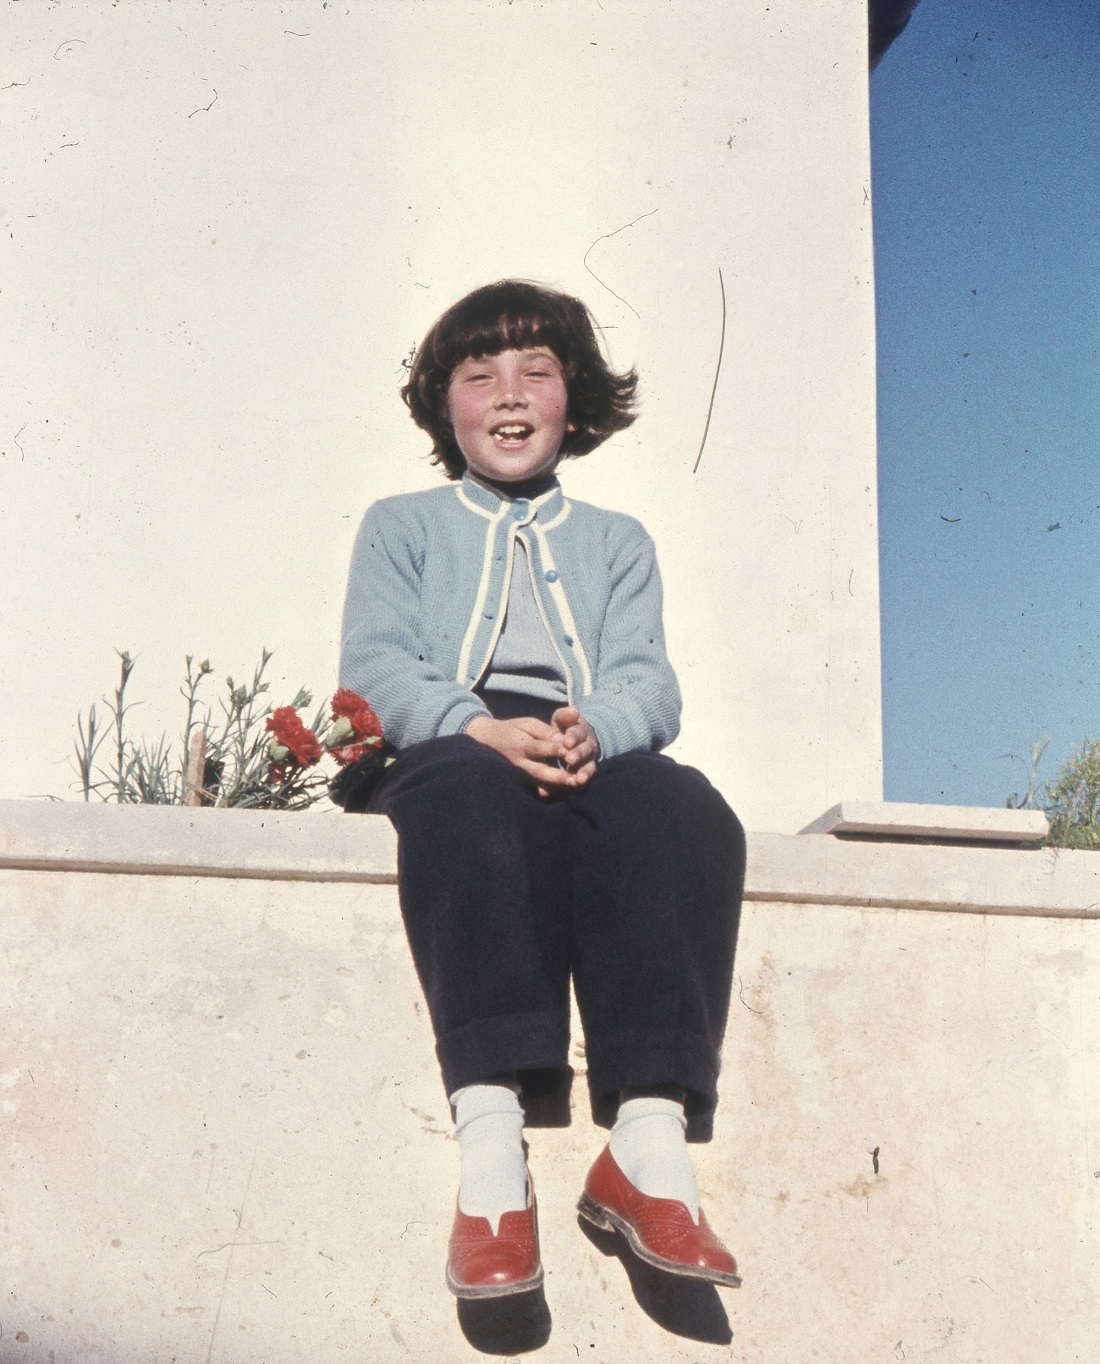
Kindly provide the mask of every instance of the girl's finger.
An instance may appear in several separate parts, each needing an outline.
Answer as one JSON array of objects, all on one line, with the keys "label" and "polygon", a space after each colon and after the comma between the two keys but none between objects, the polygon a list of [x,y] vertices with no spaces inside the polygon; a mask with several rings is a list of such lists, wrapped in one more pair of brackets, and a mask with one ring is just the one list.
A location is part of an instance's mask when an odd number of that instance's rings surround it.
[{"label": "girl's finger", "polygon": [[534,763],[521,763],[521,769],[539,785],[549,787],[560,787],[572,784],[573,774],[561,768]]},{"label": "girl's finger", "polygon": [[564,751],[557,742],[547,743],[535,741],[523,747],[521,755],[525,760],[550,766],[555,765],[560,757],[565,757]]},{"label": "girl's finger", "polygon": [[578,786],[586,784],[596,772],[598,766],[594,761],[590,761],[583,766],[575,771],[572,775],[573,783]]},{"label": "girl's finger", "polygon": [[553,741],[560,737],[559,731],[553,726],[533,717],[525,717],[515,722],[521,730],[532,738]]},{"label": "girl's finger", "polygon": [[596,758],[596,747],[594,741],[587,740],[568,751],[565,756],[565,760],[569,766],[575,768]]}]

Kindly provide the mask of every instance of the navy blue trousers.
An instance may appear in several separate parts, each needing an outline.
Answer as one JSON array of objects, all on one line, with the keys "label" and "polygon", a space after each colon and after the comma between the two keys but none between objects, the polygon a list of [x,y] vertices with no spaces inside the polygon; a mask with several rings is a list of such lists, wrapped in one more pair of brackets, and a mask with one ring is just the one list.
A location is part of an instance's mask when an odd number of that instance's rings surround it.
[{"label": "navy blue trousers", "polygon": [[701,772],[653,752],[631,752],[601,762],[589,784],[541,799],[530,779],[496,751],[462,734],[420,743],[400,752],[370,802],[370,810],[390,816],[399,836],[398,873],[401,911],[436,1037],[446,1092],[503,1074],[568,1073],[570,978],[574,986],[585,1037],[589,1086],[596,1120],[607,1120],[623,1087],[673,1085],[686,1089],[693,1133],[704,1140],[709,1130],[729,1003],[745,861],[742,825]]}]

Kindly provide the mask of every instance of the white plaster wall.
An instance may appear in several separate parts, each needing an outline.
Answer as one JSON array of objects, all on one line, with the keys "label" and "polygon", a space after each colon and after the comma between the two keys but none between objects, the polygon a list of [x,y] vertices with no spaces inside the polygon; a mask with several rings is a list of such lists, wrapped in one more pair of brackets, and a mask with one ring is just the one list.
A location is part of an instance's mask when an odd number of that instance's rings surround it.
[{"label": "white plaster wall", "polygon": [[[1062,1364],[1093,1358],[1100,1301],[1100,1084],[1100,955],[1093,921],[1043,917],[1039,904],[1016,916],[754,901],[745,906],[715,1141],[694,1149],[708,1215],[739,1256],[745,1285],[735,1293],[666,1282],[619,1262],[609,1240],[584,1237],[573,1205],[599,1145],[578,1078],[572,1127],[528,1130],[546,1266],[545,1307],[458,1313],[442,1282],[458,1157],[391,886],[0,869],[0,1358],[7,1364],[168,1364],[333,1364],[341,1359],[457,1361],[533,1350],[531,1358],[793,1364],[952,1359],[968,1364]],[[1095,872],[1082,852],[1070,855],[1095,914]],[[975,884],[992,851],[966,850]],[[920,849],[928,871],[941,850]],[[1042,854],[1010,853],[1022,867]]]},{"label": "white plaster wall", "polygon": [[[508,273],[538,278],[584,295],[604,328],[616,364],[640,366],[645,414],[633,430],[566,471],[569,490],[641,515],[657,538],[667,584],[669,638],[688,704],[679,755],[704,765],[754,828],[796,829],[837,800],[881,793],[873,406],[873,334],[864,3],[860,0],[734,5],[692,0],[381,0],[371,3],[63,0],[4,6],[0,47],[0,316],[0,795],[69,794],[72,720],[114,682],[116,645],[140,656],[132,691],[149,735],[179,727],[176,691],[188,651],[241,678],[270,646],[274,699],[287,701],[302,682],[323,696],[333,684],[344,573],[357,520],[374,497],[436,481],[397,396],[402,360],[437,314],[467,288]],[[725,349],[707,444],[696,472],[722,330],[718,270],[727,292]]]}]

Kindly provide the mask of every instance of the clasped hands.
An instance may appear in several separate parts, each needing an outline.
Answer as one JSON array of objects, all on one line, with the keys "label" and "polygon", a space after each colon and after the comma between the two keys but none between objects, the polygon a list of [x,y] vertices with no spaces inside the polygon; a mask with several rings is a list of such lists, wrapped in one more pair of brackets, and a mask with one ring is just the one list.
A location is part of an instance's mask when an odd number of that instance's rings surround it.
[{"label": "clasped hands", "polygon": [[599,744],[594,730],[575,707],[567,706],[554,711],[549,724],[531,716],[502,721],[488,716],[477,716],[464,730],[468,736],[496,750],[533,779],[540,796],[547,797],[553,789],[582,787],[594,775],[600,754]]}]

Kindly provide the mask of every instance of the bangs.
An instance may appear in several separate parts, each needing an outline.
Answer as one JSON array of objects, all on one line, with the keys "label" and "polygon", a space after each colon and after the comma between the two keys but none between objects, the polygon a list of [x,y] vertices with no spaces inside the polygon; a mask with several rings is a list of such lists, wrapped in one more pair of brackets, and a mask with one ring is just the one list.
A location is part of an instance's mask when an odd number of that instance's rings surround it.
[{"label": "bangs", "polygon": [[536,286],[517,281],[504,281],[475,291],[443,318],[432,341],[432,358],[439,367],[449,373],[465,359],[498,354],[505,350],[545,347],[553,351],[564,364],[573,348],[569,343],[568,330],[549,308],[543,291]]}]

